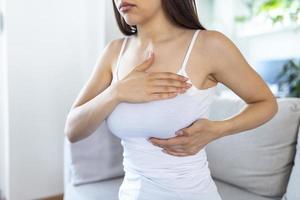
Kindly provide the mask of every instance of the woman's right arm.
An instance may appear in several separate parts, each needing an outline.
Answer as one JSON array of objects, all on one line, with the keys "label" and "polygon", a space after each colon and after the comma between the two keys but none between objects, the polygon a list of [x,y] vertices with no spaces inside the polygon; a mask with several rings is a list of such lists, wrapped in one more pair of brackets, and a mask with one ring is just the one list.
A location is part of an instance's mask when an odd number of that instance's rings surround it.
[{"label": "woman's right arm", "polygon": [[102,52],[94,68],[90,77],[84,86],[81,90],[75,101],[72,105],[67,117],[65,125],[64,132],[67,137],[71,143],[73,143],[85,138],[92,134],[98,127],[120,102],[118,98],[117,93],[115,88],[115,84],[111,84],[112,76],[112,64],[115,60],[116,54],[121,45],[122,39],[118,39],[108,43]]}]

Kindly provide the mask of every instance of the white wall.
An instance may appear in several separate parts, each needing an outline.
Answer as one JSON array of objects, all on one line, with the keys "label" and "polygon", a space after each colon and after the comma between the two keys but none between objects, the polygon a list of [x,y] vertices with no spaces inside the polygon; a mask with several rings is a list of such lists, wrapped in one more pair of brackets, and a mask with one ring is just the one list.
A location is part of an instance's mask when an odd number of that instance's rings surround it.
[{"label": "white wall", "polygon": [[[5,164],[8,162],[5,162],[7,153],[6,149],[6,142],[5,144],[7,129],[7,114],[6,110],[7,106],[7,85],[5,65],[6,65],[5,55],[4,51],[5,47],[5,32],[0,30],[0,199],[4,198],[4,196],[7,190],[5,182],[6,178],[6,171],[7,169]],[[0,13],[1,15],[1,12],[3,17],[4,9],[4,1],[0,0]],[[0,24],[1,27],[4,24]]]},{"label": "white wall", "polygon": [[84,80],[86,80],[90,74],[92,70],[99,55],[106,44],[105,37],[106,30],[105,23],[105,5],[107,1],[92,0],[82,0],[82,9],[81,9],[84,14],[83,18],[84,22],[84,37],[82,41],[82,44],[84,48],[83,54],[84,58],[83,59],[85,67],[84,68],[85,71]]},{"label": "white wall", "polygon": [[250,36],[243,39],[245,41],[247,41],[247,47],[249,54],[249,58],[252,60],[257,60],[280,59],[287,59],[291,58],[300,57],[300,46],[297,44],[300,44],[300,31],[295,33],[292,29],[281,30],[283,31],[272,32],[256,36]]},{"label": "white wall", "polygon": [[213,19],[213,15],[211,14],[213,11],[213,1],[209,0],[197,0],[196,2],[197,10],[199,18],[199,19],[201,23],[205,28],[210,29],[212,25]]},{"label": "white wall", "polygon": [[117,38],[122,37],[124,36],[122,32],[119,29],[117,25],[117,23],[115,19],[115,15],[114,14],[112,1],[106,1],[105,6],[105,42],[107,43]]},{"label": "white wall", "polygon": [[103,38],[103,9],[103,1],[91,0],[87,2],[83,0],[8,0],[7,5],[7,57],[9,112],[9,158],[8,163],[10,170],[8,174],[9,180],[9,188],[7,195],[8,200],[33,199],[55,195],[63,192],[63,130],[66,116],[71,105],[89,74],[104,43]]}]

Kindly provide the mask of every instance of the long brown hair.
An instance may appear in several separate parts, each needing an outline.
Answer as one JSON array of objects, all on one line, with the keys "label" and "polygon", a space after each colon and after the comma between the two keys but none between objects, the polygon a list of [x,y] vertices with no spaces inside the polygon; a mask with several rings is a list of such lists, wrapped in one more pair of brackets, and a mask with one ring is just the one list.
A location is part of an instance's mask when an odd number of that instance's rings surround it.
[{"label": "long brown hair", "polygon": [[[176,24],[177,25],[191,29],[199,29],[206,30],[206,29],[200,22],[198,18],[198,15],[195,0],[161,0],[163,9],[171,21],[171,22]],[[137,29],[136,25],[131,26],[127,24],[123,17],[120,14],[116,5],[115,4],[114,0],[112,0],[113,4],[115,17],[119,28],[122,33],[126,35],[133,35],[137,34]]]}]

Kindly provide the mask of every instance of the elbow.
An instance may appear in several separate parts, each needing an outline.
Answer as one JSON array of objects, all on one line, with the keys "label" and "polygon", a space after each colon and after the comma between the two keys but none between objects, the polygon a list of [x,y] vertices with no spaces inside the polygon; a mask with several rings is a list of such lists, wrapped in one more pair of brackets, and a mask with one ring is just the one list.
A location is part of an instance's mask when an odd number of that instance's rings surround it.
[{"label": "elbow", "polygon": [[272,109],[272,117],[274,117],[278,112],[279,108],[278,104],[277,99],[276,97],[273,97],[271,102],[273,103],[271,103],[272,107],[271,105]]},{"label": "elbow", "polygon": [[69,126],[67,123],[64,129],[64,134],[67,139],[70,143],[75,143],[81,140],[80,135],[79,133],[74,130],[75,129],[71,127],[73,126]]},{"label": "elbow", "polygon": [[278,112],[279,108],[277,100],[275,98],[275,114]]},{"label": "elbow", "polygon": [[76,116],[73,114],[69,113],[66,119],[66,121],[64,129],[64,135],[70,143],[75,143],[83,139],[88,136],[88,133],[86,131],[87,127],[83,124],[81,122],[78,118],[78,116]]},{"label": "elbow", "polygon": [[76,134],[74,130],[74,127],[73,129],[71,124],[70,126],[70,123],[67,118],[64,129],[64,135],[70,143],[76,143],[78,140],[76,136]]},{"label": "elbow", "polygon": [[73,132],[68,129],[65,128],[64,133],[65,136],[70,143],[74,143],[77,142],[76,137],[75,138]]}]

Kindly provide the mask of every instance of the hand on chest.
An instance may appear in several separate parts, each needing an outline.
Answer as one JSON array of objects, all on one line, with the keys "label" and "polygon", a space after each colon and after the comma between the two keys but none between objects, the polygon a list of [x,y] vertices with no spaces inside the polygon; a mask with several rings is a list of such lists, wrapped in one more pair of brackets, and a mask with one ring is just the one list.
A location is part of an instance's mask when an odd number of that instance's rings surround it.
[{"label": "hand on chest", "polygon": [[[195,50],[189,54],[185,50],[186,46],[180,44],[176,45],[170,45],[155,47],[154,45],[153,49],[155,54],[155,59],[153,64],[145,72],[164,72],[181,73],[179,71],[186,72],[182,74],[190,79],[193,84],[198,88],[200,88],[208,73],[207,72],[203,59],[199,56]],[[143,49],[138,49],[134,47],[129,46],[126,50],[122,56],[122,59],[120,59],[118,73],[119,78],[121,79],[127,75],[136,66],[143,62],[146,58],[148,54],[147,48]]]}]

